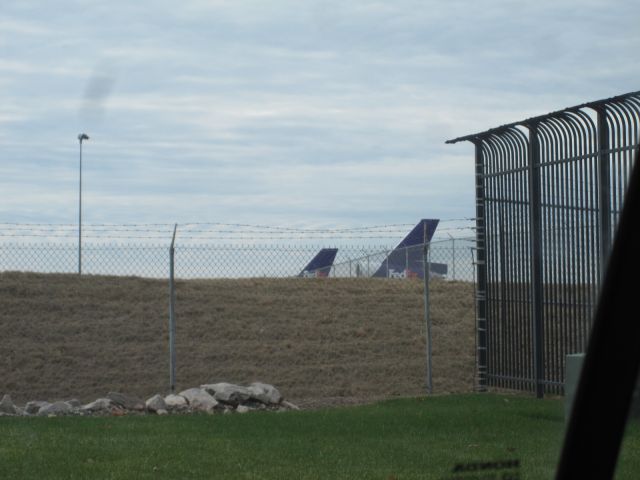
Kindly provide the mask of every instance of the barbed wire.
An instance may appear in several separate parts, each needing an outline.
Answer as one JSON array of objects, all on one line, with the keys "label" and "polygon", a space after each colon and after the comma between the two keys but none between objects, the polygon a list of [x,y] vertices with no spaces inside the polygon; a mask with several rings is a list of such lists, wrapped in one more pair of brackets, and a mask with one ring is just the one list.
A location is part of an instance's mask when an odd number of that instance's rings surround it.
[{"label": "barbed wire", "polygon": [[[195,226],[200,227],[206,226],[219,227],[252,228],[252,229],[272,231],[270,230],[278,230],[287,232],[294,231],[308,231],[312,232],[323,231],[350,231],[388,229],[395,229],[414,225],[412,224],[390,224],[359,227],[343,228],[326,228],[320,229],[285,227],[247,224],[217,223],[203,223],[177,223],[182,228]],[[175,224],[97,224],[85,223],[82,227],[102,229],[118,229],[145,228],[156,231],[160,231],[157,229],[151,229],[148,227],[158,227],[173,228]],[[7,222],[0,224],[17,228],[77,228],[78,224],[60,224],[50,223],[44,224],[32,223],[11,223]]]},{"label": "barbed wire", "polygon": [[[184,223],[130,223],[126,224],[106,223],[99,224],[83,223],[83,229],[87,228],[102,229],[110,228],[115,229],[134,229],[139,230],[138,226],[154,231],[163,231],[165,230],[152,229],[149,227],[164,227],[171,230],[176,224],[182,228],[194,226],[228,227],[243,228],[250,228],[258,230],[273,230],[301,232],[344,232],[397,229],[416,226],[414,224],[406,223],[388,224],[358,227],[332,228],[299,228],[268,225],[210,222],[188,222]],[[77,228],[78,223],[34,223],[12,222],[0,222],[0,226],[7,226],[14,229]],[[443,223],[457,221],[475,221],[475,218],[462,218],[458,219],[449,219],[439,220],[439,223]]]},{"label": "barbed wire", "polygon": [[[289,241],[306,240],[393,240],[407,233],[407,227],[413,227],[413,224],[391,224],[345,228],[308,229],[246,224],[202,222],[178,224],[178,235],[181,240],[218,241],[220,240],[237,241],[285,240]],[[82,224],[83,239],[146,240],[161,240],[170,238],[175,224]],[[1,222],[0,227],[0,238],[77,238],[78,224],[26,223]],[[452,226],[447,228],[437,229],[438,233],[448,232],[473,231],[476,226]],[[474,219],[449,219],[441,222],[470,221]],[[162,226],[166,228],[152,228]]]},{"label": "barbed wire", "polygon": [[[258,232],[227,232],[227,235],[218,235],[226,232],[196,232],[189,231],[179,235],[178,239],[185,240],[268,240],[309,240],[313,239],[334,240],[343,240],[360,239],[364,240],[397,239],[399,234],[377,235],[338,235],[329,231],[316,234],[296,235],[287,234],[277,235],[269,235]],[[142,235],[129,234],[125,235],[109,234],[97,235],[89,233],[83,234],[82,239],[127,239],[150,240],[160,240],[169,238],[171,232],[155,232],[165,234]],[[77,232],[67,232],[35,233],[30,231],[23,233],[14,233],[0,232],[0,237],[9,238],[77,238]],[[476,227],[461,227],[440,230],[440,232],[465,231],[473,231]],[[133,231],[133,233],[150,233],[142,231]],[[193,235],[193,233],[201,233],[201,235]],[[254,233],[249,237],[248,233]]]}]

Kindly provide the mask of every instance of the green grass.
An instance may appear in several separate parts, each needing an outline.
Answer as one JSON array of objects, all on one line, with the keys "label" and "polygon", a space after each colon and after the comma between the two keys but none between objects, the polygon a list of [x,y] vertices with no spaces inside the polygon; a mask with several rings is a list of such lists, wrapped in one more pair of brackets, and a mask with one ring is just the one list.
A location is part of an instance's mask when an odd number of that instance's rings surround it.
[{"label": "green grass", "polygon": [[[539,401],[525,397],[484,394],[396,400],[363,407],[280,413],[253,413],[244,415],[82,418],[0,418],[0,478],[69,478],[137,478],[221,478],[310,479],[317,478],[368,479],[453,478],[452,469],[459,462],[519,459],[521,463],[521,478],[552,478],[560,448],[564,426],[562,402],[558,400]],[[640,472],[640,431],[635,425],[628,434],[623,450],[624,478],[636,478],[631,472]]]}]

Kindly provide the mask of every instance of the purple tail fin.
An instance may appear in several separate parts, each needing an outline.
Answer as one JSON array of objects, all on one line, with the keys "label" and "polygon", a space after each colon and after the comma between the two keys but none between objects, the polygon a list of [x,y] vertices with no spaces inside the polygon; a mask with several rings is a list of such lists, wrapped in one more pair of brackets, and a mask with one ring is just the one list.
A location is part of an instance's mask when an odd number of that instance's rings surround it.
[{"label": "purple tail fin", "polygon": [[307,265],[297,277],[328,277],[338,250],[337,248],[322,248],[316,255]]},{"label": "purple tail fin", "polygon": [[[396,247],[386,258],[373,276],[385,278],[424,278],[424,269],[423,246],[426,242],[430,242],[435,232],[440,219],[422,219]],[[447,265],[438,263],[430,263],[430,275],[443,276],[447,274]]]}]

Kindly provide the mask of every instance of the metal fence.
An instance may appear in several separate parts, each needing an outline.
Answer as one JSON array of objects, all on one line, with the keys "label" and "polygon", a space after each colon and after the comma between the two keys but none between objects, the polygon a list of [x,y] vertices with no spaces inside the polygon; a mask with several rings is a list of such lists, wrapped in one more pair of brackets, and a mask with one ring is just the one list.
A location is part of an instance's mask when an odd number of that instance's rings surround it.
[{"label": "metal fence", "polygon": [[[178,242],[175,246],[175,277],[181,279],[204,278],[278,278],[303,276],[305,266],[326,246],[302,245],[247,245],[189,244],[182,245]],[[345,278],[370,277],[398,279],[416,277],[422,278],[424,245],[415,245],[405,248],[398,248],[371,245],[329,247],[337,251],[332,264],[305,273],[314,276]],[[168,278],[170,265],[170,246],[151,244],[104,244],[90,243],[83,245],[82,253],[83,274],[98,275],[133,276],[152,278]],[[46,273],[77,273],[78,254],[76,245],[69,243],[2,243],[0,247],[0,271],[20,271]],[[443,279],[473,281],[471,252],[474,240],[469,237],[431,242],[429,252],[431,275]]]},{"label": "metal fence", "polygon": [[[294,341],[304,358],[291,368],[311,376],[330,375],[338,353],[351,361],[360,357],[361,366],[342,380],[352,386],[335,385],[335,392],[376,392],[380,387],[366,386],[368,381],[387,382],[387,390],[410,395],[423,392],[467,391],[474,387],[473,342],[474,256],[475,238],[453,238],[402,249],[374,245],[332,247],[336,257],[329,267],[314,270],[308,268],[315,256],[328,246],[181,244],[177,239],[175,245],[84,243],[82,251],[83,275],[134,276],[167,280],[168,332],[171,386],[182,383],[187,362],[185,351],[214,351],[241,344],[233,330],[236,321],[255,323],[254,313],[243,319],[248,304],[255,302],[265,318],[276,316],[278,325],[291,324],[292,332],[279,334],[280,349]],[[65,273],[77,279],[77,244],[21,243],[0,243],[0,272]],[[191,298],[202,279],[215,279],[205,287],[210,295],[220,296],[221,309],[215,311],[215,325],[225,325],[213,345],[201,346],[194,332],[176,329],[176,325],[193,325],[200,309]],[[299,337],[295,318],[310,314],[318,319],[318,325],[308,327],[309,332],[317,331],[332,341],[327,343],[317,338]],[[293,290],[283,306],[275,305],[267,296],[280,284]],[[257,326],[250,325],[242,335],[252,346],[261,339]],[[226,367],[235,375],[248,375],[252,364],[240,359],[235,367]],[[404,373],[393,381],[383,376],[390,370],[399,369],[401,364]],[[187,370],[196,371],[200,368],[191,359]],[[132,308],[143,300],[127,299]],[[158,305],[147,305],[145,309],[158,312]],[[327,319],[339,322],[337,328],[331,327]],[[299,323],[311,325],[314,320],[306,318]],[[93,298],[89,302],[98,306],[101,300]],[[373,351],[359,351],[364,345]],[[241,350],[228,355],[242,355]],[[106,286],[119,282],[105,281]],[[381,337],[374,341],[367,336]]]},{"label": "metal fence", "polygon": [[560,393],[564,390],[565,355],[585,351],[598,290],[634,159],[633,152],[637,148],[640,120],[640,91],[613,98],[587,103],[446,142],[471,141],[475,146],[477,241],[478,245],[477,270],[478,354],[482,385],[533,391],[541,398],[545,392]]}]

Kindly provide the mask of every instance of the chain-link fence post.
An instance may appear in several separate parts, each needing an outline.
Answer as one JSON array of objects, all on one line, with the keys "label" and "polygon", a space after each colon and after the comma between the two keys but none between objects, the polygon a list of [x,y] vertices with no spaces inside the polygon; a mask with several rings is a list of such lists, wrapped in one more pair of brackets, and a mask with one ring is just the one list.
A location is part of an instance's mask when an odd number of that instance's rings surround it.
[{"label": "chain-link fence post", "polygon": [[175,291],[175,280],[174,276],[175,272],[174,268],[175,254],[175,240],[177,228],[177,224],[175,223],[173,235],[169,252],[170,263],[169,268],[170,303],[169,308],[169,342],[170,364],[170,391],[175,393],[176,377],[176,363],[175,340],[175,300],[176,296]]},{"label": "chain-link fence post", "polygon": [[448,234],[451,240],[452,244],[452,280],[456,281],[456,252],[455,237],[454,237],[450,234]]},{"label": "chain-link fence post", "polygon": [[427,383],[427,393],[432,395],[432,340],[431,329],[430,306],[429,290],[430,276],[429,245],[426,228],[426,223],[425,225],[424,237],[423,260],[424,292],[425,317],[426,333],[426,352],[427,374],[426,385]]}]

